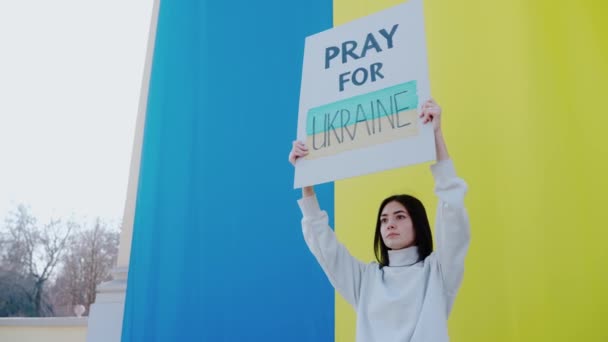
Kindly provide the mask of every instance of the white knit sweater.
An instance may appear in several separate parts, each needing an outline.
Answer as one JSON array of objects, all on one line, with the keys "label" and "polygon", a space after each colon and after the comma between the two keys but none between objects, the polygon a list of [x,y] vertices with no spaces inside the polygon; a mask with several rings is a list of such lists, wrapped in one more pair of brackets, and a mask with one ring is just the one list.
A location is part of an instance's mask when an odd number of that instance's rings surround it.
[{"label": "white knit sweater", "polygon": [[439,342],[448,341],[447,319],[463,277],[464,261],[469,243],[469,221],[464,205],[464,197],[467,190],[466,182],[457,177],[451,160],[443,160],[431,166],[436,185],[435,191],[439,199],[436,222],[435,234],[436,250],[424,260],[417,262],[418,256],[417,246],[389,252],[389,266],[381,268],[376,262],[365,264],[352,257],[347,250],[337,239],[329,226],[326,211],[321,211],[315,196],[305,197],[298,201],[303,215],[302,224],[305,241],[334,287],[357,311],[357,342]]}]

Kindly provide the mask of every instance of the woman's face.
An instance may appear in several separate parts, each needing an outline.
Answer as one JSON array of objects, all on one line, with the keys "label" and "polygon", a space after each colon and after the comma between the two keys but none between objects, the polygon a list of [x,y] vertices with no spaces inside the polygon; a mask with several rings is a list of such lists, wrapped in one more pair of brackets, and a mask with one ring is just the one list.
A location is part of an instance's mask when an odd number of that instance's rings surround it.
[{"label": "woman's face", "polygon": [[415,233],[412,221],[406,208],[400,203],[396,201],[392,201],[385,205],[381,213],[380,220],[380,227],[382,239],[387,247],[393,250],[402,249],[414,245],[415,239]]}]

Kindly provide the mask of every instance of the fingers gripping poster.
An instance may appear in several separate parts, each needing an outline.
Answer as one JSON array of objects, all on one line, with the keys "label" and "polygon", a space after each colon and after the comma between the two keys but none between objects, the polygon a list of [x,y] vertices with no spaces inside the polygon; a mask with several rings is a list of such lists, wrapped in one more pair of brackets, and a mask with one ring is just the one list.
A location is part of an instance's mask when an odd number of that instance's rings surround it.
[{"label": "fingers gripping poster", "polygon": [[298,188],[428,161],[436,159],[432,124],[423,125],[418,117],[418,109],[430,96],[422,0],[411,0],[408,2],[306,38],[298,116],[297,138],[306,144],[309,154],[296,163],[294,187]]}]

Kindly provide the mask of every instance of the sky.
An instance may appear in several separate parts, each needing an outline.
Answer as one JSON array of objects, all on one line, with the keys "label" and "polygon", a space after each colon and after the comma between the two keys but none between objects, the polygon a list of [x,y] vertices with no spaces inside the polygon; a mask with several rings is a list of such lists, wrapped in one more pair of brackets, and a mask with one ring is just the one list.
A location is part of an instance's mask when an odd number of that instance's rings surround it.
[{"label": "sky", "polygon": [[45,222],[52,218],[100,218],[118,223],[123,216],[135,126],[145,60],[149,26],[153,0],[92,0],[1,0],[0,8],[0,226],[10,210],[20,203],[28,205],[39,221]]}]

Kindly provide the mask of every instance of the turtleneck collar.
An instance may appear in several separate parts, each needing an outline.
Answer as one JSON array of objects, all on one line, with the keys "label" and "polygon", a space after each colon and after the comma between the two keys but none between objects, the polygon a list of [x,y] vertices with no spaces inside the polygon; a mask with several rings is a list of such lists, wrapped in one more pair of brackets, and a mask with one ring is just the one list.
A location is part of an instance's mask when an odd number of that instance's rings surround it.
[{"label": "turtleneck collar", "polygon": [[418,262],[419,257],[418,250],[418,246],[412,246],[403,249],[395,250],[388,250],[389,267],[402,266],[409,266],[414,264]]}]

